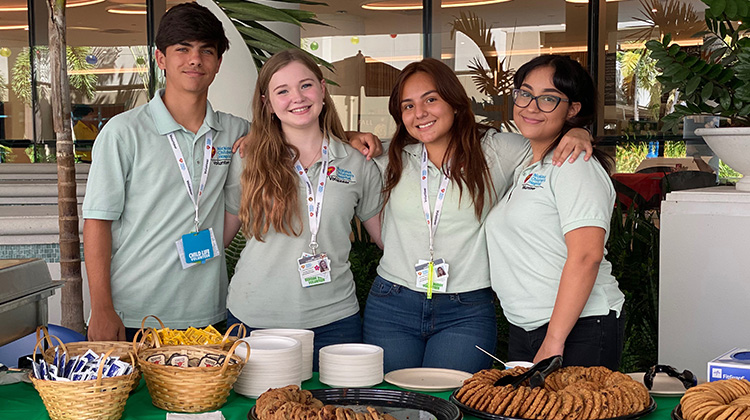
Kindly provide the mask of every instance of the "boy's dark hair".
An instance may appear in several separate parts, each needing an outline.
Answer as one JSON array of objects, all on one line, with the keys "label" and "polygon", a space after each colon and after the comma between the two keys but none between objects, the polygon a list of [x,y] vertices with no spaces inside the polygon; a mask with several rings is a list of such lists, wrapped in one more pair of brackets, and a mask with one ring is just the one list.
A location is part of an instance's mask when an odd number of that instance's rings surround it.
[{"label": "boy's dark hair", "polygon": [[207,8],[196,3],[181,3],[170,8],[161,19],[155,41],[157,47],[162,53],[166,53],[166,48],[177,43],[196,41],[209,43],[216,47],[219,59],[229,47],[229,42],[225,34],[223,26],[216,16]]}]

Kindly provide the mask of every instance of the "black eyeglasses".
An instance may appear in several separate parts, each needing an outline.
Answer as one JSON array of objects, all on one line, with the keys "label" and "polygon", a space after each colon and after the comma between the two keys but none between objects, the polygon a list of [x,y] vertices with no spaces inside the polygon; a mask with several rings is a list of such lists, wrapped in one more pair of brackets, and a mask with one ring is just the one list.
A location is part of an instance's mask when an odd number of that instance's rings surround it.
[{"label": "black eyeglasses", "polygon": [[680,380],[685,388],[687,389],[697,385],[697,379],[691,371],[685,370],[680,373],[674,367],[667,365],[654,365],[645,373],[643,381],[648,390],[652,390],[653,382],[656,373],[665,373],[669,376]]},{"label": "black eyeglasses", "polygon": [[513,89],[512,93],[514,104],[519,107],[524,108],[528,107],[532,100],[536,100],[537,108],[541,111],[547,113],[553,112],[561,102],[570,102],[569,99],[565,99],[554,95],[547,95],[549,94],[535,96],[528,92],[520,89]]}]

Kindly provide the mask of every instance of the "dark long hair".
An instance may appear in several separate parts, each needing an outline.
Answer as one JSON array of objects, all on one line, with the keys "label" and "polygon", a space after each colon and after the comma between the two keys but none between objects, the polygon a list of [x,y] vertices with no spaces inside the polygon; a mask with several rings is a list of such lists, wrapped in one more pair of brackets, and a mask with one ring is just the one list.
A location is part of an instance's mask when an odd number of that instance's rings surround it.
[{"label": "dark long hair", "polygon": [[[566,120],[558,137],[544,152],[544,157],[557,147],[563,136],[572,128],[586,128],[593,125],[596,121],[597,103],[597,92],[596,87],[588,71],[578,62],[566,56],[556,55],[544,55],[535,58],[521,66],[515,74],[514,83],[516,89],[520,88],[526,77],[532,70],[542,67],[550,67],[554,68],[553,83],[556,89],[563,93],[573,102],[579,102],[582,106],[576,115]],[[594,146],[594,157],[609,173],[613,168],[613,162],[611,157],[599,149]]]},{"label": "dark long hair", "polygon": [[456,112],[450,134],[450,141],[441,165],[444,169],[448,162],[450,180],[457,182],[461,198],[465,186],[472,199],[476,217],[480,220],[486,197],[494,200],[494,188],[487,163],[481,145],[481,137],[488,128],[476,123],[470,100],[455,74],[448,66],[436,59],[426,58],[421,61],[411,63],[404,68],[398,77],[389,99],[389,111],[395,122],[397,127],[389,148],[389,162],[386,170],[384,192],[384,201],[388,201],[391,192],[399,182],[403,170],[402,151],[406,145],[419,142],[408,133],[401,116],[401,97],[404,83],[413,75],[419,72],[426,74],[432,79],[438,93]]}]

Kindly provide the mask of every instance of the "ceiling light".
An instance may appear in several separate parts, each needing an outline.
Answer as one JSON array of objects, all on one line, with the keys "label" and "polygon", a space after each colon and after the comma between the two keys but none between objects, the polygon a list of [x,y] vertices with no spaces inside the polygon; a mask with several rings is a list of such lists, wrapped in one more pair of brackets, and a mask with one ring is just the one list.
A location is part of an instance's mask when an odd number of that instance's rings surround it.
[{"label": "ceiling light", "polygon": [[28,25],[3,25],[5,26],[0,25],[0,30],[28,30]]},{"label": "ceiling light", "polygon": [[[368,3],[361,6],[364,9],[373,10],[403,11],[408,10],[422,10],[422,1],[406,0],[383,0]],[[446,8],[467,7],[488,5],[511,1],[513,0],[442,0],[441,4],[441,8]]]},{"label": "ceiling light", "polygon": [[146,15],[147,13],[146,4],[121,4],[121,5],[109,7],[106,9],[108,13],[116,14],[129,15]]},{"label": "ceiling light", "polygon": [[[66,4],[66,8],[70,8],[87,6],[96,4],[104,2],[106,0],[67,0]],[[11,11],[23,12],[27,11],[26,2],[18,2],[16,5],[0,6],[0,12],[13,12]]]}]

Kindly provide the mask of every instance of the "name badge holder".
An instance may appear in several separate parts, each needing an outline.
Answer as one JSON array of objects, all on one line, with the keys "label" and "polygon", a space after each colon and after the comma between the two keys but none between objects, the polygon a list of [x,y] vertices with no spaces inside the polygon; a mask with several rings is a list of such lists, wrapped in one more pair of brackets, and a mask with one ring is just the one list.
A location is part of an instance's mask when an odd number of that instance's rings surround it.
[{"label": "name badge holder", "polygon": [[175,243],[183,270],[203,263],[221,254],[212,228],[200,230],[199,203],[205,187],[210,167],[212,148],[212,130],[205,135],[204,155],[200,183],[197,194],[194,193],[193,184],[182,153],[174,133],[169,133],[167,137],[181,173],[188,194],[194,207],[194,231],[181,236]]},{"label": "name badge holder", "polygon": [[297,267],[299,272],[301,284],[303,288],[314,286],[331,282],[330,260],[324,252],[318,253],[317,237],[320,227],[322,211],[322,205],[327,179],[327,169],[330,158],[328,150],[329,140],[325,138],[321,147],[321,158],[322,162],[317,187],[313,186],[307,174],[299,160],[295,162],[294,168],[298,175],[306,185],[307,199],[307,211],[311,236],[309,246],[311,253],[304,253],[297,261]]},{"label": "name badge holder", "polygon": [[433,291],[442,292],[446,292],[449,274],[449,266],[443,258],[434,259],[434,238],[439,222],[442,209],[444,202],[446,189],[450,180],[448,176],[444,174],[437,195],[434,214],[431,216],[429,199],[428,178],[428,154],[424,143],[422,148],[421,171],[421,179],[420,183],[421,187],[422,204],[429,234],[429,248],[430,256],[429,260],[420,259],[415,266],[416,282],[416,287],[427,291],[427,299],[432,299]]}]

